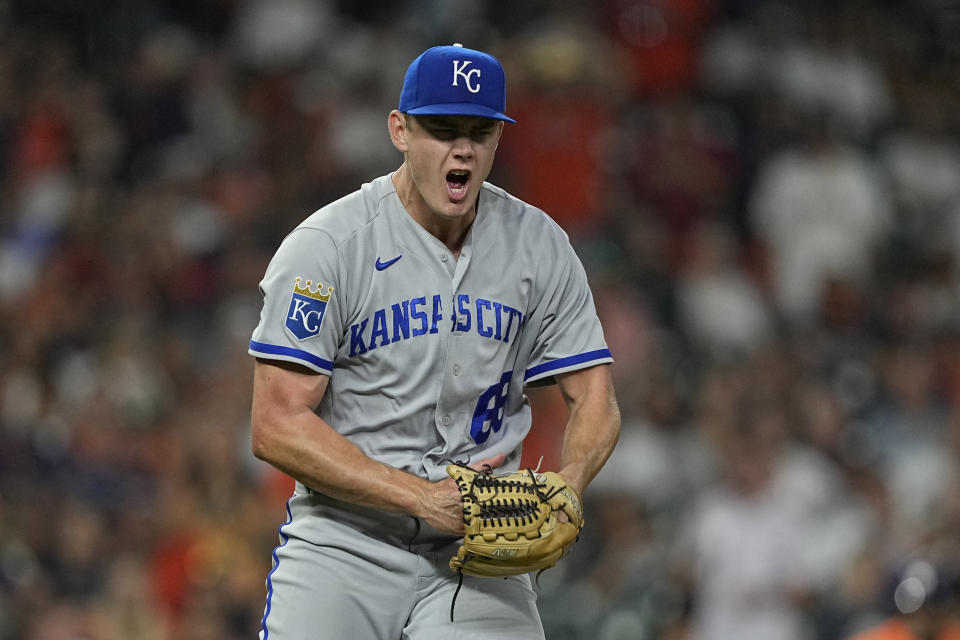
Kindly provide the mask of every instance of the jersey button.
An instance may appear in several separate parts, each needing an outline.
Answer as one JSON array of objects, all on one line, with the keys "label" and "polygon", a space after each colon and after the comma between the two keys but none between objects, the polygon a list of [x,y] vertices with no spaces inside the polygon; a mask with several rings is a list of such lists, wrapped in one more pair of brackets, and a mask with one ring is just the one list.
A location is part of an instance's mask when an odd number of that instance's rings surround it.
[{"label": "jersey button", "polygon": [[446,416],[443,416],[441,422],[445,425],[449,425],[451,421],[451,419],[449,415],[444,415]]},{"label": "jersey button", "polygon": [[440,254],[440,259],[442,262],[446,262],[448,259],[448,258],[447,254]]},{"label": "jersey button", "polygon": [[459,365],[454,365],[453,368],[453,373],[455,376],[459,376],[461,374],[462,370],[461,366]]}]

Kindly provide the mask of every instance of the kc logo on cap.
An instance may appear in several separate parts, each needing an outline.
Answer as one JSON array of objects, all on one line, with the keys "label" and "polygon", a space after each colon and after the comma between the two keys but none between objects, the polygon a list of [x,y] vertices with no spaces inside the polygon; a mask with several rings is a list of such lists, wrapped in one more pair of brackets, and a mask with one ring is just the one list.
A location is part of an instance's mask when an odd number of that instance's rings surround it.
[{"label": "kc logo on cap", "polygon": [[479,116],[511,122],[516,122],[505,114],[505,74],[502,66],[497,59],[483,52],[458,45],[432,47],[415,59],[407,70],[398,108],[400,112],[415,115],[458,115]]},{"label": "kc logo on cap", "polygon": [[471,77],[475,74],[479,77],[482,72],[480,68],[472,69],[468,72],[465,71],[466,67],[470,65],[472,61],[468,60],[463,61],[453,60],[453,80],[452,85],[457,87],[458,76],[462,77],[466,84],[467,89],[472,93],[478,93],[480,89],[479,83],[475,88],[471,83]]}]

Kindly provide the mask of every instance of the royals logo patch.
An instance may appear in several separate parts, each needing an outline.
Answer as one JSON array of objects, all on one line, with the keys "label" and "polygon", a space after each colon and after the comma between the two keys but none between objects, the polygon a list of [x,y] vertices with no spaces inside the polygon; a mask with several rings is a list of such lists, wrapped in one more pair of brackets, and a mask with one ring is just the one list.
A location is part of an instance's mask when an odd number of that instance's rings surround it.
[{"label": "royals logo patch", "polygon": [[294,286],[293,293],[284,325],[299,339],[303,340],[318,335],[328,303],[333,293],[333,287],[328,287],[325,291],[322,283],[318,283],[315,292],[312,288],[312,280],[307,280],[305,285],[301,286],[301,278],[297,277]]}]

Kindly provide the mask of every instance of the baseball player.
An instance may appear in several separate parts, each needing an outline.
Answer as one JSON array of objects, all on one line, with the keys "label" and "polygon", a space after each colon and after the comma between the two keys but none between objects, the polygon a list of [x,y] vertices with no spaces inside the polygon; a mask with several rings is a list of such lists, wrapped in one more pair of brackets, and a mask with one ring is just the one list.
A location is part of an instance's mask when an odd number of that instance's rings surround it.
[{"label": "baseball player", "polygon": [[283,240],[259,285],[265,302],[248,350],[256,358],[252,414],[253,454],[297,479],[267,580],[267,598],[260,637],[264,640],[344,639],[543,638],[530,575],[495,578],[463,577],[452,622],[449,607],[459,581],[448,565],[465,532],[459,489],[444,470],[451,461],[508,471],[518,468],[522,443],[532,424],[525,386],[558,383],[570,410],[558,473],[580,495],[609,456],[618,437],[620,418],[607,366],[611,361],[583,268],[563,232],[546,214],[486,182],[505,121],[505,76],[500,62],[485,53],[455,45],[430,48],[407,69],[398,107],[388,115],[389,136],[404,158],[401,167],[309,216]]}]

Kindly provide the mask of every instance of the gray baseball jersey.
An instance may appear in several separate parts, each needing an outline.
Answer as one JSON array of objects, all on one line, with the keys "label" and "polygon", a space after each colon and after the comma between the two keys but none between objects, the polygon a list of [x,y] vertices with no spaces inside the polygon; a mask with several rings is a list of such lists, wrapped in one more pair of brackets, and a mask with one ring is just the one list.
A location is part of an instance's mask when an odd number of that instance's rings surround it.
[{"label": "gray baseball jersey", "polygon": [[556,374],[611,362],[585,273],[564,232],[546,214],[486,182],[480,192],[477,215],[457,260],[446,246],[413,220],[401,205],[390,176],[383,176],[313,214],[286,237],[269,265],[260,286],[265,303],[248,351],[254,357],[295,362],[331,378],[317,414],[375,460],[436,481],[446,478],[445,467],[450,460],[476,460],[502,453],[507,455],[506,469],[517,468],[522,442],[531,427],[531,414],[523,386],[548,382]]}]

